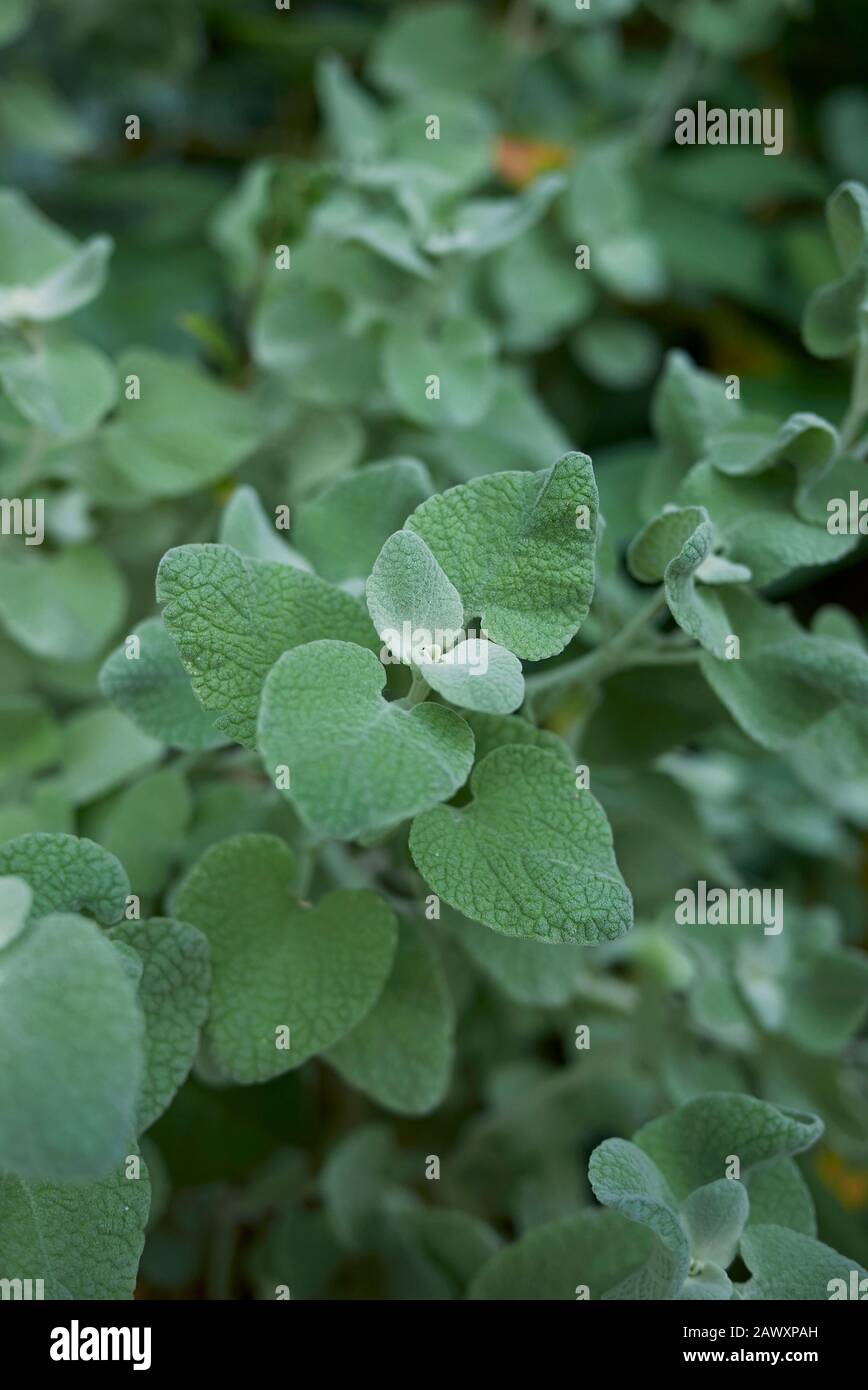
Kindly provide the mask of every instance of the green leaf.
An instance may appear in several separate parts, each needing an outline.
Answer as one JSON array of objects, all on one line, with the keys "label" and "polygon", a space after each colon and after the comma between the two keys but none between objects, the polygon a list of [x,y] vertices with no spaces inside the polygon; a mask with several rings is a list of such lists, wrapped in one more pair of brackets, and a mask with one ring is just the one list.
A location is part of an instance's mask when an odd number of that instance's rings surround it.
[{"label": "green leaf", "polygon": [[144,349],[135,349],[124,354],[117,365],[122,382],[135,375],[139,380],[139,398],[130,399],[124,390],[116,416],[103,433],[107,456],[126,480],[152,498],[171,498],[187,495],[230,474],[258,442],[260,429],[253,406],[247,398],[217,382],[198,369],[176,359]]},{"label": "green leaf", "polygon": [[[30,69],[9,75],[0,94],[0,129],[7,144],[30,156],[57,161],[68,161],[92,154],[96,144],[95,133],[83,116],[60,92],[52,79]],[[19,0],[5,0],[0,10],[0,28],[9,9],[18,7]]]},{"label": "green leaf", "polygon": [[449,650],[463,629],[463,610],[461,596],[446,576],[433,554],[420,536],[409,530],[400,530],[388,538],[378,556],[366,584],[368,610],[377,633],[398,661],[409,664],[416,658],[416,664],[427,664]]},{"label": "green leaf", "polygon": [[721,661],[707,654],[701,658],[703,674],[744,731],[764,747],[781,749],[834,713],[860,714],[868,697],[868,653],[852,644],[803,631],[783,606],[771,607],[747,592],[733,592],[728,603],[734,633],[740,637],[740,658]]},{"label": "green leaf", "polygon": [[716,1181],[698,1188],[689,1195],[682,1207],[682,1219],[688,1234],[692,1259],[703,1264],[711,1262],[725,1271],[735,1258],[739,1240],[747,1220],[750,1205],[747,1190],[742,1183],[735,1179],[721,1178]]},{"label": "green leaf", "polygon": [[498,371],[495,392],[490,409],[478,425],[468,429],[441,429],[427,441],[427,454],[439,465],[448,479],[464,480],[503,470],[505,466],[518,469],[547,467],[551,458],[560,456],[569,447],[568,436],[532,391],[523,375],[514,366],[502,367]]},{"label": "green leaf", "polygon": [[[265,281],[251,328],[251,348],[255,361],[264,368],[286,375],[299,373],[303,368],[310,367],[317,371],[334,355],[343,334],[345,314],[341,297],[336,291],[313,284],[307,268],[309,257],[305,246],[293,253],[291,271],[275,271]],[[357,344],[348,344],[357,350]]]},{"label": "green leaf", "polygon": [[806,1150],[821,1136],[823,1125],[816,1116],[773,1105],[746,1095],[708,1093],[645,1125],[634,1137],[635,1143],[657,1164],[678,1200],[684,1200],[696,1189],[726,1176],[727,1162],[731,1155],[739,1158],[741,1181],[746,1179],[749,1195],[751,1170],[757,1165]]},{"label": "green leaf", "polygon": [[69,546],[58,554],[34,554],[32,547],[16,557],[0,555],[0,620],[11,637],[24,649],[40,657],[79,663],[100,654],[119,626],[127,604],[126,586],[122,573],[110,556],[98,545]]},{"label": "green leaf", "polygon": [[732,58],[771,47],[780,29],[788,7],[785,0],[734,0],[724,9],[714,0],[693,0],[688,4],[672,8],[669,12],[670,22],[702,50],[718,58]]},{"label": "green leaf", "polygon": [[136,1098],[142,1075],[142,1018],[135,1001],[135,989],[116,952],[96,925],[76,915],[59,913],[43,918],[5,947],[0,958],[0,1045],[8,1063],[0,1077],[0,1167],[30,1179],[61,1179],[102,1176],[126,1154],[134,1132]]},{"label": "green leaf", "polygon": [[11,942],[24,928],[31,912],[33,898],[32,891],[26,881],[15,876],[5,875],[0,877],[0,951]]},{"label": "green leaf", "polygon": [[[659,508],[670,502],[679,483],[688,470],[704,456],[709,435],[715,429],[723,430],[739,416],[739,404],[727,399],[724,380],[696,367],[689,356],[678,349],[667,353],[663,371],[655,387],[651,405],[651,419],[654,432],[662,447],[663,455],[650,475],[653,494],[647,501],[650,508]],[[709,505],[709,509],[716,518],[715,509]]]},{"label": "green leaf", "polygon": [[157,576],[157,600],[166,605],[163,618],[204,709],[215,712],[214,726],[240,743],[253,748],[261,692],[266,674],[286,650],[321,637],[365,644],[373,643],[374,635],[363,602],[315,577],[288,566],[250,559],[227,546],[191,545],[170,550],[161,561]]},{"label": "green leaf", "polygon": [[388,827],[452,795],[466,779],[472,764],[474,739],[460,716],[442,706],[419,704],[408,710],[384,700],[381,693],[386,683],[386,670],[372,653],[346,642],[318,641],[284,654],[268,674],[263,691],[257,739],[270,777],[281,766],[289,768],[290,786],[287,793],[310,827],[322,834],[347,839]]},{"label": "green leaf", "polygon": [[864,1297],[858,1284],[868,1276],[858,1262],[833,1250],[829,1246],[781,1226],[771,1224],[762,1226],[752,1226],[745,1232],[741,1242],[740,1253],[753,1278],[746,1284],[739,1287],[739,1297],[750,1300],[823,1300],[852,1298],[854,1281],[856,1285],[856,1297]]},{"label": "green leaf", "polygon": [[220,1073],[241,1084],[264,1081],[296,1067],[342,1038],[370,1012],[381,993],[392,965],[397,932],[394,914],[382,899],[367,890],[329,892],[315,908],[289,896],[296,872],[294,854],[274,836],[254,835],[229,838],[207,850],[180,887],[172,903],[173,915],[199,928],[210,943],[213,984],[204,1040]]},{"label": "green leaf", "polygon": [[402,1114],[425,1115],[442,1102],[449,1085],[453,1065],[455,1012],[446,977],[439,956],[421,928],[414,924],[402,923],[391,973],[376,1004],[368,1015],[326,1053],[326,1058],[349,1084],[361,1090],[386,1109]]},{"label": "green leaf", "polygon": [[[610,1139],[593,1150],[589,1164],[589,1178],[597,1200],[653,1231],[665,1250],[655,1255],[654,1262],[663,1277],[657,1297],[668,1298],[676,1297],[687,1275],[690,1262],[690,1251],[687,1236],[679,1215],[675,1198],[658,1168],[636,1145],[621,1139]],[[612,1297],[626,1297],[626,1288],[609,1291]],[[643,1279],[644,1271],[638,1271],[638,1279]]]},{"label": "green leaf", "polygon": [[554,753],[572,767],[574,760],[568,745],[557,735],[546,729],[539,729],[527,720],[518,716],[481,713],[467,710],[463,712],[462,716],[473,732],[475,741],[475,761],[480,762],[491,750],[505,745],[520,744],[532,746]]},{"label": "green leaf", "polygon": [[417,668],[429,685],[446,699],[464,708],[497,715],[509,714],[523,704],[525,692],[521,663],[509,650],[481,638],[471,637],[460,641],[434,661],[417,661]]},{"label": "green leaf", "polygon": [[514,242],[539,222],[564,186],[564,178],[558,174],[548,174],[538,178],[518,196],[513,198],[483,198],[471,199],[459,204],[447,229],[433,232],[425,241],[425,249],[432,255],[446,255],[456,252],[470,258],[481,258]]},{"label": "green leaf", "polygon": [[377,84],[390,94],[414,96],[420,91],[468,93],[486,90],[496,82],[500,66],[505,56],[503,38],[471,5],[446,3],[424,9],[397,11],[379,33],[370,62],[371,75]]},{"label": "green leaf", "polygon": [[34,12],[33,0],[4,0],[0,10],[0,44],[5,45],[14,42],[32,21]]},{"label": "green leaf", "polygon": [[[357,244],[367,248],[400,270],[423,280],[433,279],[433,267],[419,252],[413,232],[404,218],[384,211],[372,200],[355,191],[342,190],[334,193],[317,207],[310,224],[310,232],[313,237],[333,238],[337,244]],[[345,374],[361,368],[364,372],[364,365],[353,361],[352,355],[342,358]],[[306,387],[320,398],[314,377],[306,377]],[[340,382],[334,384],[340,392]]]},{"label": "green leaf", "polygon": [[518,1300],[575,1301],[579,1288],[585,1286],[592,1301],[603,1298],[647,1261],[654,1238],[648,1229],[629,1221],[616,1211],[587,1209],[569,1217],[533,1229],[514,1244],[495,1254],[479,1273],[470,1288],[469,1297],[475,1300]]},{"label": "green leaf", "polygon": [[812,1237],[816,1235],[816,1217],[811,1193],[794,1159],[784,1158],[764,1163],[752,1170],[749,1182],[749,1225],[778,1224]]},{"label": "green leaf", "polygon": [[414,1206],[403,1209],[389,1209],[387,1232],[388,1252],[398,1266],[395,1297],[447,1299],[464,1296],[471,1281],[501,1245],[501,1239],[484,1221],[463,1211]]},{"label": "green leaf", "polygon": [[192,809],[190,793],[182,773],[176,767],[164,767],[141,777],[103,802],[83,817],[82,828],[123,863],[139,896],[148,896],[161,890],[184,841]]},{"label": "green leaf", "polygon": [[97,707],[73,715],[62,728],[63,746],[62,770],[51,785],[75,804],[88,802],[128,781],[136,774],[155,763],[162,753],[162,745],[139,731],[120,711],[111,708]]},{"label": "green leaf", "polygon": [[849,949],[808,956],[795,964],[785,983],[786,995],[782,1031],[804,1050],[821,1055],[834,1055],[844,1049],[860,1025],[868,1008],[868,959],[862,951]]},{"label": "green leaf", "polygon": [[465,808],[437,807],[417,817],[410,832],[410,851],[418,869],[434,891],[468,917],[511,936],[535,937],[546,942],[590,943],[622,936],[632,925],[632,900],[617,868],[608,823],[600,805],[588,791],[576,792],[574,779],[558,756],[536,748],[517,745],[495,749],[475,768],[470,784],[473,799]]},{"label": "green leaf", "polygon": [[[800,568],[833,563],[853,550],[858,543],[858,536],[829,534],[826,527],[827,514],[823,503],[821,523],[796,515],[793,509],[793,485],[788,469],[779,466],[756,477],[732,478],[725,476],[708,461],[695,464],[684,479],[677,493],[678,500],[686,506],[706,506],[730,561],[750,568],[754,584],[764,587]],[[833,487],[834,472],[823,479],[824,486]]]},{"label": "green leaf", "polygon": [[617,141],[606,139],[587,144],[569,171],[567,186],[560,204],[560,221],[573,246],[585,244],[591,248],[590,273],[621,298],[641,302],[659,298],[665,289],[665,273],[656,243],[644,228],[641,209],[628,149]]},{"label": "green leaf", "polygon": [[383,546],[366,585],[368,609],[379,636],[397,661],[414,665],[430,686],[452,703],[487,712],[506,714],[517,708],[524,700],[524,685],[520,662],[512,653],[483,639],[463,636],[463,610],[461,598],[424,541],[415,533],[404,529],[391,536]]},{"label": "green leaf", "polygon": [[803,320],[803,338],[808,349],[818,357],[826,358],[843,356],[861,347],[865,336],[865,307],[868,300],[868,190],[856,182],[845,182],[838,187],[828,201],[826,211],[830,234],[844,275],[841,279],[818,290],[808,303]]},{"label": "green leaf", "polygon": [[402,1176],[401,1160],[395,1151],[392,1133],[384,1124],[366,1124],[352,1130],[337,1141],[323,1165],[318,1182],[331,1224],[338,1239],[347,1249],[358,1249],[373,1242],[373,1236],[382,1217],[383,1198]]},{"label": "green leaf", "polygon": [[108,236],[96,236],[81,245],[47,219],[24,196],[13,190],[0,190],[0,263],[3,267],[0,289],[0,322],[11,324],[22,321],[48,321],[70,314],[94,298],[102,289],[113,244]]},{"label": "green leaf", "polygon": [[39,695],[9,695],[0,697],[0,780],[14,773],[37,771],[49,766],[57,759],[60,749],[59,727],[49,706]]},{"label": "green leaf", "polygon": [[750,580],[750,571],[716,554],[714,528],[704,508],[667,509],[647,524],[631,543],[627,557],[628,565],[635,577],[646,582],[657,582],[662,578],[669,608],[678,625],[715,656],[723,658],[733,627],[725,602],[716,587]]},{"label": "green leaf", "polygon": [[139,1178],[126,1177],[126,1164],[99,1180],[57,1183],[24,1181],[12,1175],[0,1175],[0,1277],[44,1280],[44,1295],[49,1300],[132,1300],[150,1202],[150,1184],[147,1169],[142,1162]]},{"label": "green leaf", "polygon": [[603,685],[603,697],[588,720],[582,744],[584,760],[593,766],[595,762],[617,767],[634,767],[645,763],[673,748],[683,745],[718,726],[728,724],[726,712],[699,671],[689,666],[672,668],[656,668],[653,684],[644,669],[621,671]]},{"label": "green leaf", "polygon": [[479,618],[489,638],[523,658],[538,660],[559,653],[587,617],[594,586],[594,560],[598,501],[592,466],[584,454],[567,454],[544,473],[498,473],[464,483],[424,502],[407,520],[407,529],[421,535],[462,597],[465,619]]},{"label": "green leaf", "polygon": [[627,565],[632,575],[641,583],[658,583],[662,581],[672,560],[678,556],[700,527],[709,528],[708,513],[701,507],[679,508],[667,505],[660,514],[649,521],[631,541],[627,554]]},{"label": "green leaf", "polygon": [[374,100],[354,78],[347,64],[337,54],[331,54],[320,60],[316,70],[316,89],[330,143],[340,157],[350,160],[370,160],[382,155],[384,140],[384,118]]},{"label": "green leaf", "polygon": [[368,465],[356,472],[337,480],[299,507],[295,533],[297,544],[323,578],[335,583],[369,575],[379,551],[389,535],[401,528],[408,514],[432,493],[432,484],[425,465],[412,458],[398,458]]},{"label": "green leaf", "polygon": [[435,337],[425,336],[413,322],[398,322],[387,330],[383,347],[382,365],[384,382],[395,408],[413,422],[433,429],[449,426],[465,428],[479,423],[492,402],[496,382],[494,356],[495,339],[483,320],[465,316],[445,318]]},{"label": "green leaf", "polygon": [[576,360],[596,383],[613,390],[622,391],[634,390],[644,385],[654,376],[660,356],[660,341],[655,331],[645,322],[610,316],[597,319],[579,329],[571,341],[571,350]]},{"label": "green leaf", "polygon": [[110,852],[94,842],[71,835],[39,832],[19,836],[0,845],[0,874],[20,877],[28,883],[34,895],[32,916],[34,920],[50,913],[79,913],[84,909],[105,925],[117,922],[123,915],[130,888],[127,876],[122,866]]},{"label": "green leaf", "polygon": [[687,1278],[678,1297],[683,1300],[701,1301],[731,1301],[733,1297],[733,1286],[726,1272],[712,1260],[698,1268],[696,1273]]},{"label": "green leaf", "polygon": [[0,355],[0,384],[15,408],[35,425],[49,433],[60,437],[86,434],[93,430],[113,406],[117,396],[117,381],[114,367],[105,355],[86,343],[68,341],[48,344],[31,350],[5,348]]},{"label": "green leaf", "polygon": [[275,172],[275,160],[264,158],[253,161],[244,168],[237,187],[218,206],[211,219],[209,229],[211,238],[226,262],[230,282],[237,292],[249,291],[255,284],[263,256],[259,238],[260,225],[268,215]]},{"label": "green leaf", "polygon": [[236,488],[221,517],[218,539],[219,543],[232,546],[243,554],[257,559],[291,565],[303,570],[312,568],[301,555],[281,538],[254,489],[246,485]]},{"label": "green leaf", "polygon": [[544,945],[537,941],[505,936],[479,923],[461,918],[456,920],[455,937],[479,967],[496,982],[509,998],[523,1004],[552,1007],[565,1004],[580,991],[582,982],[587,980],[587,957],[582,947],[573,945]]},{"label": "green leaf", "polygon": [[[496,134],[494,117],[487,106],[463,93],[426,93],[422,96],[413,94],[393,112],[388,124],[387,135],[390,154],[397,160],[424,167],[426,174],[432,171],[444,175],[455,188],[471,188],[480,181],[486,181],[491,171],[493,142]],[[433,113],[440,121],[436,140],[429,135],[429,118]]]},{"label": "green leaf", "polygon": [[573,248],[551,235],[544,224],[538,224],[505,246],[493,256],[491,263],[491,285],[493,294],[506,320],[506,339],[510,347],[525,350],[539,350],[548,346],[570,327],[588,317],[596,300],[590,277],[575,269]]},{"label": "green leaf", "polygon": [[796,506],[810,494],[810,490],[831,466],[839,451],[838,431],[825,420],[814,414],[803,412],[790,416],[779,428],[774,421],[756,420],[749,415],[742,417],[727,429],[711,432],[707,446],[709,461],[720,471],[730,476],[748,476],[764,472],[780,463],[791,463],[797,478]]},{"label": "green leaf", "polygon": [[[100,671],[99,680],[101,690],[141,732],[169,746],[191,751],[217,746],[225,740],[214,726],[214,718],[199,702],[173,642],[161,618],[150,618],[136,626],[130,634],[138,639],[138,648],[128,646],[128,639],[107,658]],[[136,657],[126,654],[138,650]]]},{"label": "green leaf", "polygon": [[155,918],[144,922],[125,922],[109,931],[110,940],[133,950],[143,965],[137,996],[144,1018],[144,1076],[138,1100],[136,1127],[138,1133],[147,1130],[168,1106],[189,1073],[197,1052],[200,1032],[208,1013],[210,977],[209,948],[205,936],[196,928],[182,921]]}]

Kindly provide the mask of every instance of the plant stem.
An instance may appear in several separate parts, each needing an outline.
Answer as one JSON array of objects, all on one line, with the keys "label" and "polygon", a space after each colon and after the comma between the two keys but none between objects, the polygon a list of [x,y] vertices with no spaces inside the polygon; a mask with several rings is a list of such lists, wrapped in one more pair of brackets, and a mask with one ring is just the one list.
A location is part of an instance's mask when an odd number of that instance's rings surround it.
[{"label": "plant stem", "polygon": [[630,648],[664,608],[666,603],[665,592],[661,586],[653,594],[609,641],[580,657],[552,669],[526,678],[526,689],[529,697],[535,697],[545,690],[579,682],[597,681],[625,666],[640,664],[659,664],[659,657],[665,655],[667,659],[663,664],[671,664],[671,658],[675,655],[682,663],[688,654],[683,652],[662,652],[650,647],[630,653]]},{"label": "plant stem", "polygon": [[414,668],[409,693],[398,703],[404,708],[408,709],[425,700],[430,692],[430,687],[423,677]]},{"label": "plant stem", "polygon": [[855,443],[865,417],[865,410],[860,398],[860,393],[858,389],[859,382],[864,370],[862,353],[858,351],[853,366],[853,384],[851,392],[851,402],[840,427],[839,433],[841,454],[850,451]]},{"label": "plant stem", "polygon": [[864,412],[852,403],[841,425],[839,433],[840,441],[840,450],[842,454],[851,450],[862,425]]}]

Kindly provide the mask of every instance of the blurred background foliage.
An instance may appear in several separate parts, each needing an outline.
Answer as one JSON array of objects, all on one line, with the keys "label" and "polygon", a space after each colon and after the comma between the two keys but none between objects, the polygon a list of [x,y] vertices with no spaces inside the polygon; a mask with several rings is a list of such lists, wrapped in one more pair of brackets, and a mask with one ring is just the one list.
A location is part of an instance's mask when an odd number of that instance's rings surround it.
[{"label": "blurred background foliage", "polygon": [[[106,234],[115,242],[103,290],[44,333],[69,379],[49,415],[16,386],[14,330],[0,341],[0,493],[47,496],[48,543],[36,557],[9,539],[0,548],[4,738],[0,753],[0,837],[47,828],[95,835],[122,858],[154,909],[168,884],[216,837],[249,829],[297,835],[289,813],[245,764],[170,762],[101,701],[96,674],[109,649],[154,609],[153,570],[169,545],[217,538],[222,510],[239,481],[256,486],[267,506],[297,506],[370,460],[421,458],[439,488],[491,470],[546,467],[569,446],[592,454],[611,541],[617,552],[647,515],[640,477],[658,447],[648,428],[653,388],[670,348],[721,375],[738,374],[751,409],[844,416],[850,385],[838,364],[809,357],[798,333],[805,300],[837,272],[822,205],[841,178],[868,178],[868,95],[863,84],[868,12],[850,0],[594,0],[589,23],[565,0],[440,4],[311,0],[280,12],[264,0],[155,0],[119,8],[113,0],[1,0],[0,179],[76,239]],[[807,957],[829,959],[828,972],[859,977],[864,942],[868,795],[864,781],[831,785],[798,758],[760,753],[730,727],[698,768],[671,748],[713,725],[706,694],[656,672],[652,696],[634,674],[613,678],[593,719],[594,768],[641,924],[630,938],[577,967],[574,979],[528,981],[496,937],[442,923],[439,937],[459,1014],[457,1067],[448,1100],[432,1117],[388,1119],[318,1062],[257,1089],[210,1087],[204,1074],[190,1081],[145,1141],[156,1193],[139,1286],[141,1297],[269,1297],[284,1282],[296,1297],[453,1297],[487,1241],[484,1226],[446,1235],[453,1207],[510,1236],[589,1201],[585,1162],[593,1146],[704,1090],[744,1090],[823,1114],[827,1139],[802,1165],[818,1204],[821,1238],[868,1263],[868,1157],[863,1040],[835,1021],[839,989],[814,1032],[768,1003],[778,990],[797,1003]],[[675,887],[700,873],[727,883],[731,865],[785,887],[807,914],[796,953],[737,935],[687,952],[659,918]],[[700,97],[715,105],[784,107],[787,139],[780,159],[747,147],[675,149],[673,110]],[[863,619],[865,565],[856,554],[840,567],[788,577],[785,590],[806,618],[834,603]],[[407,376],[421,340],[463,387],[448,418],[415,401]],[[160,424],[140,439],[125,422],[117,382],[144,360],[155,366]],[[33,231],[20,202],[2,212],[2,238],[20,245]],[[589,1057],[573,1049],[575,1022],[591,1023],[597,1041]],[[548,720],[563,732],[589,715],[569,702]],[[575,247],[589,241],[600,249],[586,275],[574,270]],[[27,583],[43,605],[40,621],[16,597]],[[423,1181],[427,1154],[444,1159],[441,1183]],[[423,141],[426,114],[442,117],[442,142]],[[291,248],[291,276],[274,273],[277,245]],[[189,401],[208,429],[184,436]],[[129,115],[141,119],[141,139],[124,138]],[[140,807],[155,798],[165,814],[143,819]],[[88,376],[72,345],[89,345]]]}]

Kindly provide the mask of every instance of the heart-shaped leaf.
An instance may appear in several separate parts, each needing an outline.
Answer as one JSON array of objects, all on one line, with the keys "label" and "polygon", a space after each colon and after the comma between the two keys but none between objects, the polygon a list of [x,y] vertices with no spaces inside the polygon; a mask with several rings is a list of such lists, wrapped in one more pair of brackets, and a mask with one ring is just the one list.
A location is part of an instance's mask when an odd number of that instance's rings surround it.
[{"label": "heart-shaped leaf", "polygon": [[440,958],[420,927],[406,922],[401,927],[392,971],[380,997],[368,1016],[326,1053],[326,1059],[338,1070],[345,1080],[391,1111],[414,1115],[427,1113],[441,1102],[449,1085],[453,1061],[454,1005]]},{"label": "heart-shaped leaf", "polygon": [[325,636],[362,644],[376,640],[364,604],[356,598],[290,566],[251,559],[224,545],[191,545],[170,550],[161,561],[157,577],[157,599],[165,606],[164,619],[199,699],[207,710],[215,712],[214,726],[248,747],[254,747],[259,704],[264,678],[279,656],[290,648]]},{"label": "heart-shaped leaf", "polygon": [[199,928],[210,944],[212,975],[210,1014],[204,1031],[208,1052],[219,1073],[241,1084],[264,1081],[294,1068],[334,1044],[358,1024],[375,1004],[390,973],[398,932],[393,912],[381,898],[368,890],[331,892],[315,908],[290,896],[296,872],[294,856],[283,842],[268,834],[230,837],[208,849],[181,885],[173,901],[174,916]]},{"label": "heart-shaped leaf", "polygon": [[426,501],[407,519],[407,528],[423,538],[462,598],[465,620],[479,618],[489,638],[523,658],[538,660],[559,653],[585,620],[593,592],[598,498],[590,459],[578,453],[566,455],[545,472],[495,474],[471,480]]},{"label": "heart-shaped leaf", "polygon": [[366,585],[368,610],[377,632],[397,660],[407,663],[416,662],[436,660],[453,646],[463,629],[463,610],[461,596],[447,577],[423,539],[412,531],[400,530],[388,538],[380,551]]},{"label": "heart-shaped leaf", "polygon": [[620,937],[632,924],[632,900],[616,864],[609,826],[601,806],[588,791],[578,791],[568,769],[556,755],[533,747],[516,745],[494,749],[476,768],[470,782],[473,799],[465,808],[436,807],[415,818],[410,837],[410,851],[418,868],[433,890],[465,915],[507,935],[532,937],[551,942],[588,943]]},{"label": "heart-shaped leaf", "polygon": [[461,717],[443,706],[421,703],[408,710],[381,697],[386,679],[384,667],[371,652],[346,642],[316,641],[284,654],[269,673],[263,690],[258,739],[266,767],[273,778],[279,767],[289,768],[288,794],[310,827],[326,835],[349,839],[395,824],[438,802],[449,798],[467,778],[473,759],[473,736]]}]

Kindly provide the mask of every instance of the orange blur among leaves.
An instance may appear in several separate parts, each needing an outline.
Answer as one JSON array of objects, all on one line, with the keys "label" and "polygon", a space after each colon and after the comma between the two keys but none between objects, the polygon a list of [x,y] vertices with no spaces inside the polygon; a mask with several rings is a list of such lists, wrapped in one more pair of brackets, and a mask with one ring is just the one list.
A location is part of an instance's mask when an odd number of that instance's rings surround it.
[{"label": "orange blur among leaves", "polygon": [[495,166],[504,183],[515,188],[521,188],[530,183],[541,173],[565,167],[572,159],[572,151],[568,146],[554,142],[529,139],[517,136],[503,136],[496,142],[494,154]]},{"label": "orange blur among leaves", "polygon": [[868,1208],[868,1169],[860,1169],[852,1167],[838,1154],[826,1147],[821,1150],[816,1159],[816,1169],[824,1185],[833,1193],[844,1208],[853,1211]]}]

